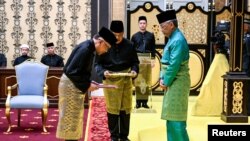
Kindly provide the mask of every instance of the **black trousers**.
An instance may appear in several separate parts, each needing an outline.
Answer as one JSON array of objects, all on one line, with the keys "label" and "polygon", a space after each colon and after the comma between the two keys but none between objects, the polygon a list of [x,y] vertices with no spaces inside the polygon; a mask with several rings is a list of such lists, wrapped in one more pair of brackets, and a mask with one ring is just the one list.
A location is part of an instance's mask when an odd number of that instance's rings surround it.
[{"label": "black trousers", "polygon": [[148,102],[148,98],[147,100],[136,100],[136,104],[140,104],[138,105],[142,104],[146,104]]},{"label": "black trousers", "polygon": [[120,111],[120,114],[118,115],[113,114],[109,113],[107,113],[108,119],[108,125],[111,136],[112,141],[118,141],[119,138],[123,140],[123,139],[127,139],[129,134],[130,120],[130,114],[126,114],[126,112],[124,111]]}]

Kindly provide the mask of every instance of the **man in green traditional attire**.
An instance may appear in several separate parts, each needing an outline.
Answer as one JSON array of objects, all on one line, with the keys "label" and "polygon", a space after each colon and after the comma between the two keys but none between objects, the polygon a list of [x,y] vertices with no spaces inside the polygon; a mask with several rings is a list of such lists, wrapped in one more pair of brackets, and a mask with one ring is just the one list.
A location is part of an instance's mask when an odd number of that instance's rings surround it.
[{"label": "man in green traditional attire", "polygon": [[167,136],[167,141],[189,141],[188,132],[187,134],[186,126],[188,107],[188,99],[190,91],[190,85],[189,62],[189,48],[186,40],[183,34],[178,27],[178,22],[176,18],[176,14],[175,10],[169,10],[156,15],[161,28],[163,34],[168,38],[168,42],[164,48],[161,61],[162,67],[160,75],[160,86],[164,91],[164,96],[163,101],[161,118],[166,120]]}]

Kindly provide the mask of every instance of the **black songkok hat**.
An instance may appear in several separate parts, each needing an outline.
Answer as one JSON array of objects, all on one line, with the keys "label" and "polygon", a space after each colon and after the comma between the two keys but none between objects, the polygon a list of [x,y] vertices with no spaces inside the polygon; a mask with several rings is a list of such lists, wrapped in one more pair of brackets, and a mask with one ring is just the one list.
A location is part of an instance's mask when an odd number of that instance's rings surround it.
[{"label": "black songkok hat", "polygon": [[138,19],[138,21],[143,20],[147,21],[147,18],[144,16],[140,16]]},{"label": "black songkok hat", "polygon": [[244,19],[244,23],[250,24],[250,19]]},{"label": "black songkok hat", "polygon": [[163,22],[171,20],[176,19],[176,14],[175,10],[168,10],[166,11],[161,13],[157,15],[156,16],[158,20],[159,24],[163,23]]},{"label": "black songkok hat", "polygon": [[244,23],[249,24],[250,24],[250,16],[248,15],[244,15]]},{"label": "black songkok hat", "polygon": [[116,43],[117,41],[117,40],[114,34],[108,29],[104,27],[102,27],[98,33],[99,35],[100,36],[107,42],[111,45]]},{"label": "black songkok hat", "polygon": [[124,31],[124,29],[123,22],[119,20],[115,20],[111,22],[110,30],[116,33],[119,33]]},{"label": "black songkok hat", "polygon": [[50,47],[55,45],[51,42],[52,43],[48,43],[47,42],[46,47]]}]

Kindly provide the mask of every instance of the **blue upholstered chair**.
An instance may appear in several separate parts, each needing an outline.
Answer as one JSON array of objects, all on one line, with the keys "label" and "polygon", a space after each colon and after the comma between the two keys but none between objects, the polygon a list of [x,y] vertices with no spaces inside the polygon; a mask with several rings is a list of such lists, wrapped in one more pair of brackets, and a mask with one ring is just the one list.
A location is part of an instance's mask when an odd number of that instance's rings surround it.
[{"label": "blue upholstered chair", "polygon": [[[10,113],[11,109],[18,109],[18,126],[20,126],[21,109],[41,109],[42,115],[42,121],[43,131],[47,133],[46,126],[46,122],[48,111],[49,102],[47,98],[47,89],[46,80],[48,72],[49,67],[45,65],[38,62],[32,61],[27,61],[15,66],[15,68],[17,83],[12,86],[8,86],[7,89],[8,89],[8,93],[6,101],[6,115],[9,125],[7,132],[11,132],[11,126]],[[17,89],[17,95],[13,96],[12,97],[11,93],[13,89]]]}]

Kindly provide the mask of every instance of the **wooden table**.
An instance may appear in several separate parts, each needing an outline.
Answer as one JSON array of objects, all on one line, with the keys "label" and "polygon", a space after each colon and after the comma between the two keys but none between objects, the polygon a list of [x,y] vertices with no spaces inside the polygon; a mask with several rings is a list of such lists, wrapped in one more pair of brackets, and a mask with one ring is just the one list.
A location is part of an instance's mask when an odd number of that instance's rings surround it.
[{"label": "wooden table", "polygon": [[[60,78],[63,72],[62,68],[55,68],[51,67],[48,72],[47,80],[48,90],[48,98],[50,103],[50,107],[57,107],[58,105],[58,86]],[[5,67],[0,67],[0,107],[5,107],[5,103],[7,95],[7,87],[16,83],[15,71],[14,67],[9,68]],[[85,98],[85,108],[88,108],[89,104],[88,95],[86,95]],[[17,92],[15,89],[13,92],[13,94],[14,96]]]}]

